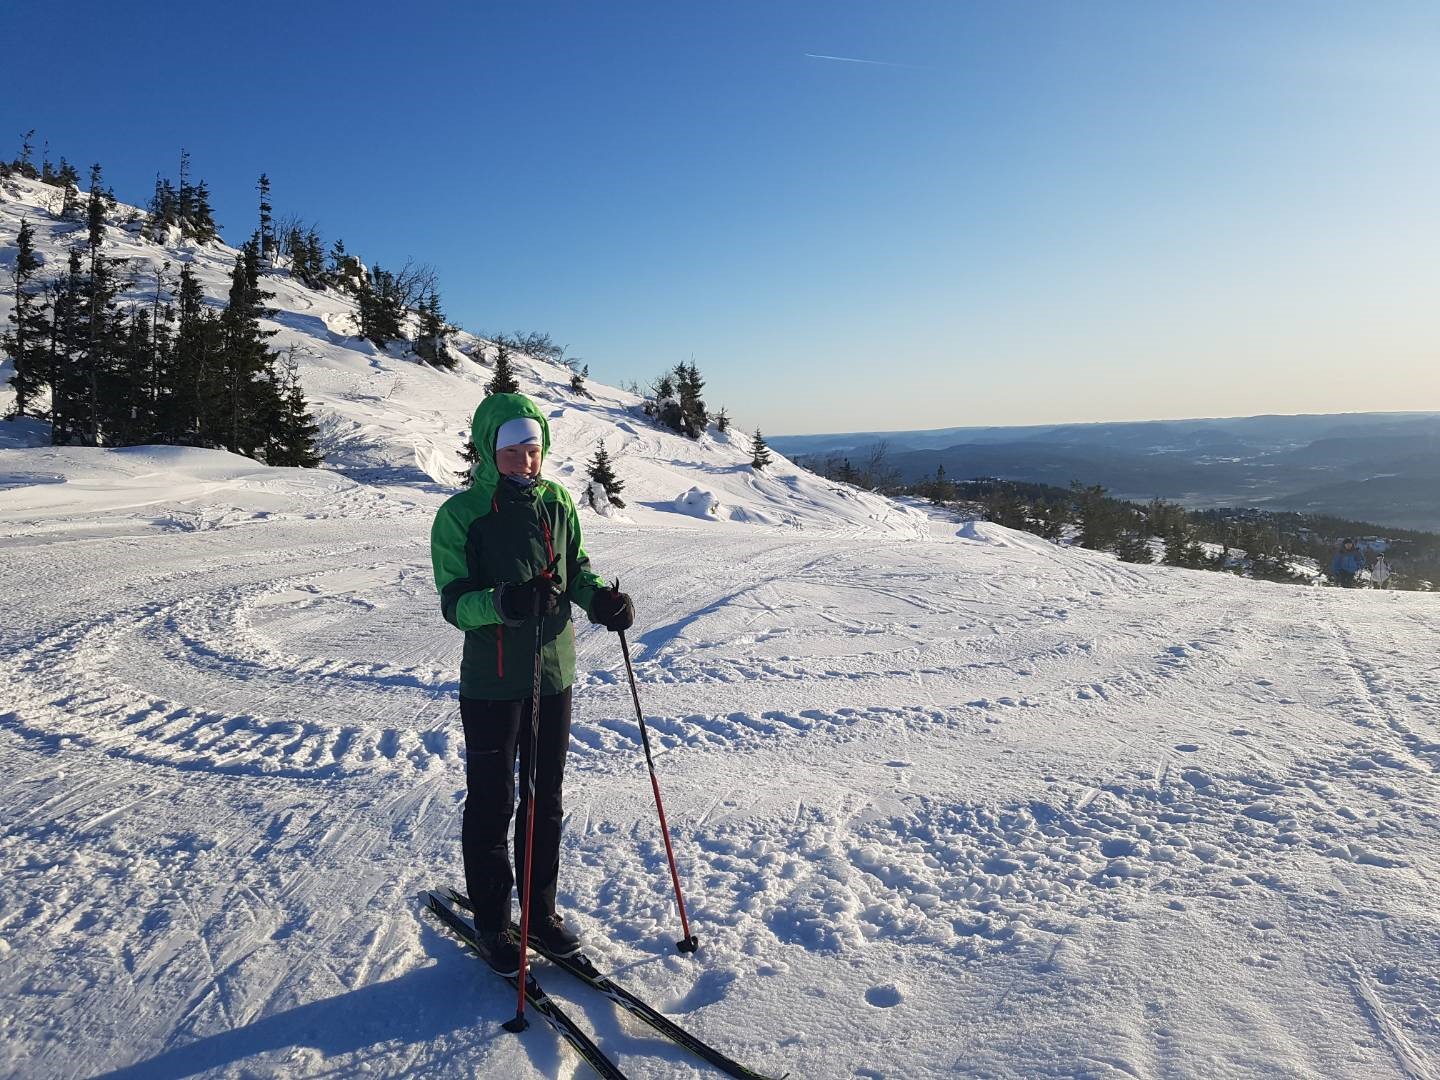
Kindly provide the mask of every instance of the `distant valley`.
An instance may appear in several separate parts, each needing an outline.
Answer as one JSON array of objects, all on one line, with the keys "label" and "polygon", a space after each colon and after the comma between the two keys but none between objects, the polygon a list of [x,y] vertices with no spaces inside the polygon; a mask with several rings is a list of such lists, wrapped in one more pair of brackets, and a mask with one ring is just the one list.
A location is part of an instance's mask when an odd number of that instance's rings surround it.
[{"label": "distant valley", "polygon": [[774,436],[769,444],[802,463],[847,458],[860,468],[883,448],[882,464],[907,482],[933,475],[939,466],[952,479],[994,477],[1067,486],[1073,481],[1102,485],[1117,497],[1139,500],[1159,497],[1191,507],[1247,506],[1331,515],[1440,532],[1440,412],[1410,412],[1283,416],[1013,427],[960,427],[923,431]]}]

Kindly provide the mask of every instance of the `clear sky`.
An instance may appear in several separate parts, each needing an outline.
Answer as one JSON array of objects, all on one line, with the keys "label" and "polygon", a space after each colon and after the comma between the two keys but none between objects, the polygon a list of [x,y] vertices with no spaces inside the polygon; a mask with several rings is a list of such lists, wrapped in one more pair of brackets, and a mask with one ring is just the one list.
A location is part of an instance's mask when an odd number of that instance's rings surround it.
[{"label": "clear sky", "polygon": [[256,176],[269,173],[277,213],[296,212],[369,261],[397,267],[409,256],[439,269],[445,311],[469,330],[542,329],[589,362],[595,379],[643,381],[692,356],[708,380],[707,401],[768,434],[1315,411],[1440,409],[1440,6],[1432,0],[1306,2],[729,0],[707,4],[580,1],[464,4],[252,0],[246,3],[5,0],[0,15],[7,88],[0,99],[0,153],[12,157],[27,127],[83,169],[96,160],[122,200],[144,202],[158,170],[173,177],[181,145],[211,188],[227,240],[238,244],[253,228]]}]

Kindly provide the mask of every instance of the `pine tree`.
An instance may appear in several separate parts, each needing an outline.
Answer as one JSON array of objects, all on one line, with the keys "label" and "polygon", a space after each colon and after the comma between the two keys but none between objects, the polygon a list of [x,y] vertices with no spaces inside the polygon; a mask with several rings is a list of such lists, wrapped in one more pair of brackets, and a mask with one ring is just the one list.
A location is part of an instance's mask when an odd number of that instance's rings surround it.
[{"label": "pine tree", "polygon": [[588,377],[588,364],[577,370],[572,370],[570,381],[570,388],[571,392],[586,398],[593,398],[586,386],[586,381]]},{"label": "pine tree", "polygon": [[698,439],[705,431],[708,425],[708,415],[700,393],[705,385],[697,366],[693,362],[688,365],[682,363],[675,368],[676,383],[679,395],[680,431],[689,438]]},{"label": "pine tree", "polygon": [[460,451],[460,458],[465,464],[465,469],[454,472],[456,477],[462,487],[469,487],[473,482],[473,467],[480,462],[480,456],[471,438],[467,437]]},{"label": "pine tree", "polygon": [[762,470],[770,465],[772,461],[771,455],[758,427],[752,438],[751,451],[752,455],[751,466],[753,470]]},{"label": "pine tree", "polygon": [[307,468],[317,468],[324,461],[315,446],[317,426],[309,411],[300,381],[298,363],[295,356],[295,349],[291,348],[272,370],[275,383],[275,393],[281,403],[278,423],[271,434],[265,450],[265,460],[268,465]]},{"label": "pine tree", "polygon": [[204,292],[186,264],[181,268],[178,298],[178,315],[171,366],[162,395],[167,406],[161,412],[161,429],[168,441],[201,446],[217,446],[222,402],[222,331],[218,317],[206,310]]},{"label": "pine tree", "polygon": [[492,378],[485,388],[486,396],[499,393],[519,393],[519,385],[514,375],[510,361],[510,351],[507,345],[502,341],[497,346],[494,374]]},{"label": "pine tree", "polygon": [[587,498],[594,509],[599,511],[600,507],[594,505],[593,485],[599,484],[611,504],[622,509],[626,504],[618,497],[625,485],[614,474],[609,457],[603,444],[598,445],[594,456],[588,464],[588,477],[592,485],[587,491]]},{"label": "pine tree", "polygon": [[90,184],[87,202],[87,241],[92,253],[103,243],[106,214],[115,207],[114,195],[103,188],[101,167],[98,163],[92,165],[90,176]]},{"label": "pine tree", "polygon": [[371,274],[374,300],[373,315],[373,332],[369,339],[381,348],[386,342],[402,338],[402,324],[404,320],[404,311],[401,297],[394,274],[382,269],[377,263]]},{"label": "pine tree", "polygon": [[150,418],[150,430],[144,441],[167,441],[166,418],[173,413],[173,395],[175,390],[173,345],[174,337],[173,325],[174,309],[166,298],[168,283],[166,276],[171,264],[167,260],[156,270],[150,312],[150,337],[144,368],[145,408]]},{"label": "pine tree", "polygon": [[730,425],[730,419],[724,407],[722,407],[717,414],[715,419],[717,431],[723,434],[727,433]]},{"label": "pine tree", "polygon": [[273,261],[276,251],[270,195],[271,188],[267,173],[262,173],[257,182],[257,189],[259,193],[259,255],[262,260]]},{"label": "pine tree", "polygon": [[456,362],[444,343],[447,329],[439,304],[438,292],[431,291],[422,303],[420,332],[415,343],[416,354],[434,366],[447,369],[455,367]]},{"label": "pine tree", "polygon": [[305,283],[312,288],[323,290],[326,284],[325,275],[325,257],[322,240],[316,228],[311,228],[307,233],[305,239],[306,261],[308,269],[308,276]]},{"label": "pine tree", "polygon": [[96,164],[91,169],[87,219],[89,265],[86,283],[87,303],[82,317],[84,322],[83,343],[76,354],[79,364],[80,392],[83,397],[83,429],[88,446],[104,445],[106,429],[115,426],[113,388],[115,376],[113,369],[119,362],[124,337],[122,317],[118,313],[116,302],[121,286],[115,272],[124,260],[109,260],[102,252],[105,217],[109,200],[103,189],[100,166]]},{"label": "pine tree", "polygon": [[272,357],[267,342],[277,331],[260,329],[259,320],[268,312],[263,302],[272,295],[258,289],[258,244],[252,241],[237,256],[232,274],[228,306],[221,316],[223,381],[225,388],[225,446],[233,452],[254,456],[266,443],[270,431],[282,412],[279,392],[273,380],[267,378],[272,365]]},{"label": "pine tree", "polygon": [[205,244],[218,239],[218,227],[214,221],[212,208],[210,203],[208,187],[205,181],[201,180],[194,190],[193,196],[194,206],[190,234],[199,244]]},{"label": "pine tree", "polygon": [[180,154],[177,200],[177,218],[182,230],[189,231],[193,226],[193,219],[196,207],[195,190],[190,182],[190,156],[188,150],[182,148]]},{"label": "pine tree", "polygon": [[83,379],[80,362],[85,346],[84,317],[86,294],[81,250],[73,247],[69,254],[66,271],[55,283],[50,345],[52,402],[51,407],[52,441],[53,445],[68,445],[79,432],[82,421]]},{"label": "pine tree", "polygon": [[0,339],[0,347],[12,360],[14,371],[10,381],[16,395],[12,416],[43,418],[43,413],[34,403],[50,380],[50,365],[46,347],[47,327],[44,302],[35,294],[34,285],[35,274],[42,264],[35,252],[33,241],[34,234],[28,220],[22,220],[17,240],[17,252],[13,275],[14,307],[7,319],[14,327]]},{"label": "pine tree", "polygon": [[1080,525],[1079,545],[1092,550],[1109,550],[1114,546],[1121,529],[1120,515],[1112,500],[1107,498],[1105,489],[1100,485],[1082,486],[1078,481],[1071,484],[1077,502],[1077,515]]},{"label": "pine tree", "polygon": [[58,184],[63,190],[61,207],[59,215],[63,220],[75,221],[81,218],[78,182],[78,171],[62,157],[59,172],[57,176]]},{"label": "pine tree", "polygon": [[30,129],[22,137],[22,147],[20,156],[12,164],[12,168],[20,175],[28,179],[37,179],[39,175],[32,162],[34,129]]},{"label": "pine tree", "polygon": [[106,404],[106,442],[111,445],[131,445],[153,441],[156,429],[155,400],[152,381],[154,332],[149,311],[142,307],[133,307],[128,313],[128,319],[120,330],[123,336],[116,349],[116,363],[108,372],[103,387]]},{"label": "pine tree", "polygon": [[1153,563],[1154,558],[1148,538],[1138,530],[1127,527],[1120,532],[1115,542],[1114,550],[1119,559],[1126,562],[1141,564]]}]

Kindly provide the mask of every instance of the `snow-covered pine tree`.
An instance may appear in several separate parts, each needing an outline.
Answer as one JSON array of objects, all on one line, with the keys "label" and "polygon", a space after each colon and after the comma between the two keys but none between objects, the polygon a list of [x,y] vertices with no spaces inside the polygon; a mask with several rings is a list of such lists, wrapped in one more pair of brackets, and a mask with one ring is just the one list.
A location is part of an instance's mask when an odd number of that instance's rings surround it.
[{"label": "snow-covered pine tree", "polygon": [[730,424],[730,419],[723,405],[716,415],[715,420],[717,431],[723,434],[728,432]]},{"label": "snow-covered pine tree", "polygon": [[13,273],[13,308],[8,318],[13,328],[0,337],[0,347],[12,360],[14,371],[10,381],[16,395],[12,415],[43,418],[43,411],[34,403],[50,380],[50,366],[46,345],[50,330],[45,314],[46,305],[37,292],[35,276],[42,264],[34,249],[34,232],[27,220],[22,220],[17,240],[17,250]]},{"label": "snow-covered pine tree", "polygon": [[626,504],[618,497],[625,485],[615,475],[608,455],[602,442],[597,447],[595,454],[587,466],[587,475],[591,483],[587,490],[586,496],[593,509],[600,510],[596,503],[595,486],[599,487],[610,504],[623,509]]},{"label": "snow-covered pine tree", "polygon": [[588,365],[584,365],[578,370],[572,370],[569,386],[572,393],[588,398],[593,397],[586,387],[586,381],[588,377]]},{"label": "snow-covered pine tree", "polygon": [[689,365],[682,363],[675,368],[676,383],[679,397],[680,431],[688,437],[696,440],[704,433],[708,425],[708,414],[701,396],[704,383],[697,366],[692,361]]},{"label": "snow-covered pine tree", "polygon": [[770,453],[758,426],[752,438],[751,448],[752,458],[750,463],[753,470],[762,470],[770,465],[772,461]]},{"label": "snow-covered pine tree", "polygon": [[485,390],[486,396],[501,393],[519,393],[519,385],[514,375],[510,359],[510,350],[503,340],[498,343],[493,377],[486,385]]}]

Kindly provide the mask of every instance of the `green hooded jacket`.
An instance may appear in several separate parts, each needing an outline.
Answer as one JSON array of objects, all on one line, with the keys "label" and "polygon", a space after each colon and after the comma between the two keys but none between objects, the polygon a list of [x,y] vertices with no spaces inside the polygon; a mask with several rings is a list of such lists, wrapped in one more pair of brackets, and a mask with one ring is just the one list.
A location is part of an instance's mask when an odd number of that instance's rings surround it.
[{"label": "green hooded jacket", "polygon": [[[521,416],[537,419],[542,431],[542,465],[551,445],[547,419],[530,399],[519,394],[497,394],[487,397],[474,412],[471,437],[479,459],[472,470],[472,486],[448,499],[438,510],[431,531],[432,564],[444,618],[465,633],[460,692],[465,697],[492,700],[524,699],[531,694],[537,631],[535,616],[507,625],[496,604],[497,587],[504,583],[521,584],[543,572],[553,562],[564,596],[588,613],[596,590],[606,588],[605,582],[590,570],[573,499],[562,485],[542,478],[528,491],[503,479],[495,463],[496,432],[505,422]],[[555,694],[572,685],[575,672],[574,632],[568,603],[562,603],[558,612],[541,618],[541,694]]]}]

